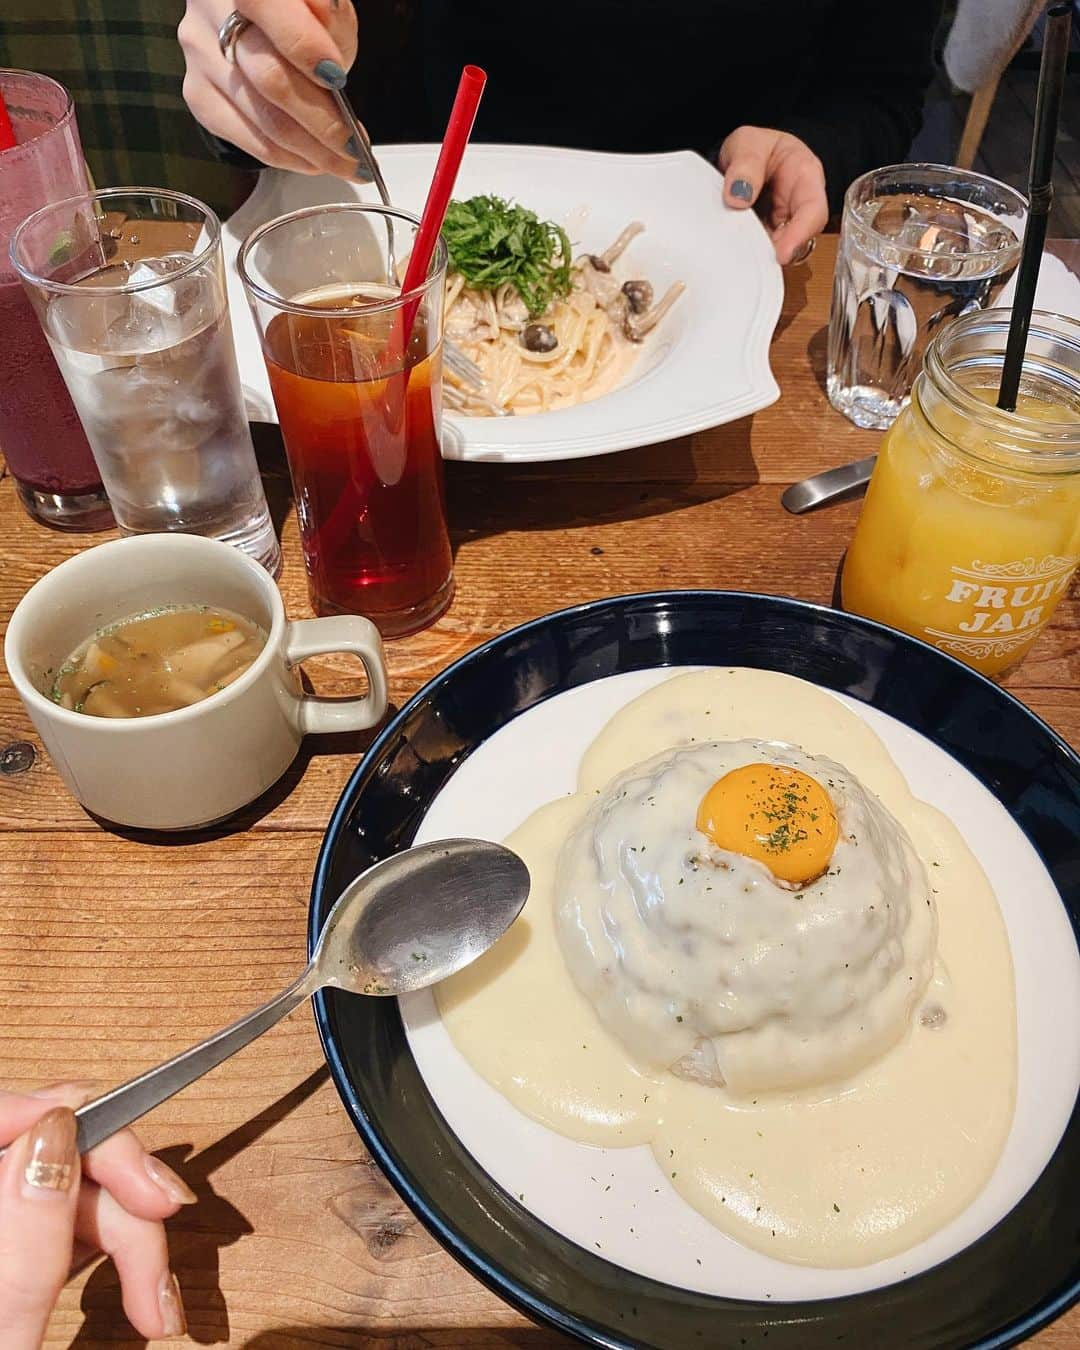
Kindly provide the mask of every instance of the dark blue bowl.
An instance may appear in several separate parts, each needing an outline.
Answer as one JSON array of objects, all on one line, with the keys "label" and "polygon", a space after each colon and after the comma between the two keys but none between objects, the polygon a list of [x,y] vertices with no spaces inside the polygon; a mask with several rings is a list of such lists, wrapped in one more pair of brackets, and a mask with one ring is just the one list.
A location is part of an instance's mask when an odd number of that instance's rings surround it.
[{"label": "dark blue bowl", "polygon": [[[468,654],[429,683],[390,722],[356,769],[333,815],[316,868],[308,939],[312,945],[337,895],[362,869],[409,845],[430,802],[469,753],[512,718],[555,694],[605,676],[665,665],[739,665],[782,671],[861,699],[911,726],[951,754],[1000,799],[1032,841],[1059,888],[1076,935],[1080,908],[1080,761],[1067,745],[1019,702],[960,663],[904,635],[865,620],[791,600],[737,592],[658,592],[598,601],[524,624]],[[779,1304],[705,1296],[632,1274],[578,1247],[539,1221],[492,1181],[448,1128],[424,1085],[407,1043],[396,1003],[325,992],[315,998],[318,1028],[337,1089],[366,1146],[420,1220],[475,1275],[525,1314],[595,1345],[618,1347],[760,1346],[762,1350],[909,1350],[1012,1345],[1054,1318],[1080,1298],[1080,1117],[1075,1106],[1065,1135],[1042,1176],[1007,1218],[971,1247],[922,1275],[880,1290],[839,1299]]]}]

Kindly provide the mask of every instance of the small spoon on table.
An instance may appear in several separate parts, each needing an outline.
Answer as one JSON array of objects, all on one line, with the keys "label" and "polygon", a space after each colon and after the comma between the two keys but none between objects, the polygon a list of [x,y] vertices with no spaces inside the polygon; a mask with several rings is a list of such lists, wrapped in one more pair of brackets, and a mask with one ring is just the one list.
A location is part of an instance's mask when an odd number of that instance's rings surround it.
[{"label": "small spoon on table", "polygon": [[459,839],[426,844],[392,856],[363,873],[345,889],[327,918],[311,961],[297,980],[272,1000],[195,1046],[76,1110],[78,1151],[83,1154],[151,1110],[251,1042],[321,988],[331,987],[371,996],[392,996],[434,985],[472,962],[495,943],[524,907],[531,883],[526,865],[511,851],[495,843]]},{"label": "small spoon on table", "polygon": [[800,514],[849,494],[868,483],[876,460],[876,454],[861,460],[831,469],[798,482],[788,487],[781,496],[781,502],[788,511],[794,514]]}]

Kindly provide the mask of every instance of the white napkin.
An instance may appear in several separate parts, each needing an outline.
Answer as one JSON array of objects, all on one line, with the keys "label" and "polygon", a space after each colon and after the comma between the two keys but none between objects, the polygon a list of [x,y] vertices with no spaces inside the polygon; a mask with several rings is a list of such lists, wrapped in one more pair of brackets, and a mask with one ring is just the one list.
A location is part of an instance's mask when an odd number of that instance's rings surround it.
[{"label": "white napkin", "polygon": [[[1050,253],[1044,253],[1036,289],[1035,308],[1080,320],[1080,279],[1072,273],[1061,259]],[[997,307],[1011,307],[1016,285],[1016,273],[996,301]]]}]

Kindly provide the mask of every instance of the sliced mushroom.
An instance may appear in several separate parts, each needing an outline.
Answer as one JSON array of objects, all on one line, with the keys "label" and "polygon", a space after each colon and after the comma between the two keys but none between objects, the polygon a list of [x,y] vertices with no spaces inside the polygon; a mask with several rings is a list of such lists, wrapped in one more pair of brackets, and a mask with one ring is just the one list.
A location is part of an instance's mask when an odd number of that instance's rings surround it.
[{"label": "sliced mushroom", "polygon": [[625,281],[621,289],[629,303],[630,308],[636,316],[646,312],[652,304],[654,296],[654,291],[650,282],[643,279]]},{"label": "sliced mushroom", "polygon": [[580,261],[577,267],[578,274],[586,291],[594,298],[598,306],[606,309],[620,294],[620,284],[610,271],[610,267],[595,268],[592,257],[588,256]]},{"label": "sliced mushroom", "polygon": [[657,304],[640,315],[628,312],[622,325],[625,336],[632,341],[640,341],[659,323],[685,290],[685,284],[680,281],[673,284]]},{"label": "sliced mushroom", "polygon": [[591,254],[586,256],[588,263],[597,271],[601,273],[609,273],[611,269],[609,263],[600,255]]},{"label": "sliced mushroom", "polygon": [[625,293],[620,288],[604,307],[607,315],[613,326],[618,329],[623,329],[627,321],[632,316],[632,311],[629,300]]},{"label": "sliced mushroom", "polygon": [[646,230],[643,223],[639,221],[633,221],[625,228],[614,242],[601,256],[603,261],[607,263],[608,267],[618,259],[632,240]]},{"label": "sliced mushroom", "polygon": [[482,328],[480,308],[472,298],[462,295],[458,299],[446,321],[445,332],[447,337],[461,341],[474,340],[481,335]]},{"label": "sliced mushroom", "polygon": [[526,325],[521,332],[520,339],[521,345],[530,351],[537,353],[546,353],[554,350],[558,345],[558,337],[549,325],[533,322]]},{"label": "sliced mushroom", "polygon": [[518,293],[515,291],[499,299],[498,310],[500,327],[515,331],[519,330],[528,323],[529,317],[528,307]]},{"label": "sliced mushroom", "polygon": [[493,301],[489,294],[466,289],[458,298],[446,323],[446,336],[460,342],[473,342],[491,340],[498,336],[499,329],[498,318]]}]

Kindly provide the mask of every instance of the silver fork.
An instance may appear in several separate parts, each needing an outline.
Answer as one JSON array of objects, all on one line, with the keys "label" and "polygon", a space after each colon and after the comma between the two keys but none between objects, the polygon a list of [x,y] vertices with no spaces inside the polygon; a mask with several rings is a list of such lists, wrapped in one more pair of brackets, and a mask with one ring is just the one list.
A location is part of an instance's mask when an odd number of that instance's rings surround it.
[{"label": "silver fork", "polygon": [[[485,378],[477,365],[449,340],[444,340],[444,358],[448,369],[473,389],[475,398],[485,406],[489,414],[500,417],[514,416],[514,409],[497,404],[488,394]],[[462,391],[452,385],[444,384],[444,396],[447,406],[456,410],[462,409],[468,401]]]},{"label": "silver fork", "polygon": [[[347,126],[358,149],[358,159],[363,159],[367,171],[375,185],[383,206],[389,209],[392,205],[385,181],[373,151],[371,140],[365,127],[356,114],[342,89],[330,86],[329,90]],[[386,224],[388,252],[387,257],[387,274],[389,282],[397,282],[397,269],[394,248],[394,222],[387,217]]]},{"label": "silver fork", "polygon": [[444,355],[447,367],[460,379],[478,391],[483,391],[485,384],[485,379],[479,366],[449,339],[444,339]]}]

